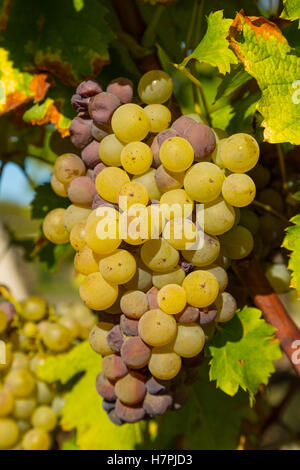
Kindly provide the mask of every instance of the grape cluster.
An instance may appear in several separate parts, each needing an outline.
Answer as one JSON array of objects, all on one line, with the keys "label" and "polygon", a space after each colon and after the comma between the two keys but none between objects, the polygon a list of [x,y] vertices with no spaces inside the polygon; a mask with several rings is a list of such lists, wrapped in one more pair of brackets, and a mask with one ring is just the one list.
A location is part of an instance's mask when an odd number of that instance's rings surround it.
[{"label": "grape cluster", "polygon": [[238,260],[250,254],[254,242],[252,232],[240,223],[240,209],[252,203],[256,190],[252,178],[247,174],[258,162],[259,146],[253,137],[243,133],[227,136],[224,132],[211,129],[195,114],[182,116],[173,122],[168,104],[173,88],[172,80],[165,72],[154,70],[142,75],[138,87],[138,99],[134,104],[132,83],[122,78],[112,81],[104,92],[97,82],[85,81],[78,87],[71,101],[79,113],[70,126],[72,142],[81,150],[81,157],[74,154],[64,154],[56,159],[52,181],[53,190],[60,196],[69,197],[71,204],[66,210],[58,208],[50,212],[44,220],[44,235],[55,244],[70,242],[76,253],[74,262],[76,271],[85,276],[80,286],[80,296],[88,307],[98,312],[99,323],[91,331],[90,342],[93,349],[103,356],[103,369],[97,378],[97,390],[103,398],[103,407],[112,421],[120,424],[162,414],[168,409],[179,409],[188,396],[188,386],[196,377],[205,342],[213,335],[216,323],[230,321],[236,310],[236,301],[227,290],[229,259]]},{"label": "grape cluster", "polygon": [[41,298],[37,297],[30,297],[22,303],[18,313],[13,303],[6,301],[0,302],[0,340],[4,340],[5,348],[5,360],[0,363],[0,450],[10,449],[15,450],[47,450],[51,448],[58,426],[58,420],[64,401],[63,395],[58,393],[55,388],[48,384],[39,377],[38,366],[44,363],[47,358],[67,349],[75,342],[88,336],[90,330],[95,323],[95,318],[91,312],[82,305],[63,305],[56,311]]}]

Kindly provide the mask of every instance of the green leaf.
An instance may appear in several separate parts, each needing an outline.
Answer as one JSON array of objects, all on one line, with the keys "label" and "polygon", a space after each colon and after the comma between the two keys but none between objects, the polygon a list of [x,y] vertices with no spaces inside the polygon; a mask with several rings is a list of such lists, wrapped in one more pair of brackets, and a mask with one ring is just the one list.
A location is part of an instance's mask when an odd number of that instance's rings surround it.
[{"label": "green leaf", "polygon": [[81,11],[84,6],[84,0],[73,0],[74,7],[77,12]]},{"label": "green leaf", "polygon": [[37,103],[25,112],[23,116],[24,121],[29,123],[33,125],[43,125],[49,123],[53,123],[63,136],[69,135],[69,128],[71,120],[62,114],[58,109],[53,99],[48,97],[41,105]]},{"label": "green leaf", "polygon": [[48,212],[54,209],[59,208],[66,208],[70,205],[70,201],[66,198],[61,197],[55,194],[52,189],[50,183],[45,183],[35,188],[35,195],[33,200],[31,203],[31,215],[33,219],[41,219],[45,217]]},{"label": "green leaf", "polygon": [[230,30],[229,40],[237,55],[244,65],[246,71],[255,78],[262,93],[257,108],[263,117],[264,136],[265,140],[271,143],[289,142],[295,145],[300,144],[300,132],[299,79],[300,59],[289,45],[277,26],[264,18],[257,20],[239,13],[236,18]]},{"label": "green leaf", "polygon": [[228,41],[226,39],[232,20],[223,18],[223,10],[210,13],[208,20],[208,24],[207,31],[202,40],[196,48],[193,53],[186,57],[180,65],[181,67],[185,67],[191,59],[195,59],[199,61],[209,63],[210,65],[218,67],[220,73],[225,74],[229,72],[231,64],[237,64],[238,60],[234,53],[230,50]]},{"label": "green leaf", "polygon": [[176,444],[180,443],[180,448],[191,450],[195,449],[204,450],[236,449],[238,444],[241,428],[242,420],[248,416],[250,410],[247,396],[244,392],[240,392],[233,398],[229,397],[221,391],[217,390],[214,383],[209,382],[208,377],[208,367],[206,362],[200,366],[200,378],[190,389],[190,397],[186,405],[179,411],[174,412],[170,411],[158,421],[157,433],[149,447],[156,449],[174,449]]},{"label": "green leaf", "polygon": [[[291,279],[291,286],[295,288],[300,296],[300,213],[291,219],[292,224],[294,225],[287,227],[286,231],[287,233],[283,241],[283,245],[287,250],[291,251],[290,256],[288,267],[292,272]],[[300,191],[293,196],[299,201],[300,203]]]},{"label": "green leaf", "polygon": [[214,101],[218,101],[221,97],[222,98],[229,96],[252,79],[252,77],[246,72],[241,64],[233,66],[231,72],[224,77],[218,88],[216,97]]},{"label": "green leaf", "polygon": [[76,436],[73,436],[72,439],[68,440],[69,441],[64,441],[63,445],[62,446],[62,450],[68,451],[66,450],[80,450],[79,446],[77,446],[76,441]]},{"label": "green leaf", "polygon": [[119,427],[110,422],[101,406],[101,399],[97,393],[95,386],[96,375],[101,371],[101,357],[92,350],[88,342],[86,341],[73,348],[69,353],[62,354],[48,359],[45,364],[39,368],[39,374],[46,381],[50,382],[59,381],[64,384],[77,374],[81,372],[85,373],[78,381],[70,392],[66,393],[65,398],[66,402],[62,412],[62,416],[61,423],[64,429],[69,430],[76,428],[77,432],[76,444],[83,450],[132,450],[141,442],[140,433],[144,426],[144,423],[133,425],[124,425]]},{"label": "green leaf", "polygon": [[238,391],[240,387],[249,393],[251,402],[252,402],[260,384],[267,384],[270,376],[275,370],[273,362],[281,357],[281,353],[279,343],[274,336],[275,329],[261,318],[261,312],[254,308],[244,307],[244,309],[237,312],[234,318],[230,321],[223,324],[219,324],[220,329],[211,341],[209,345],[209,349],[212,356],[210,363],[210,380],[216,380],[217,387],[229,395],[234,396]]},{"label": "green leaf", "polygon": [[283,10],[281,14],[281,18],[287,19],[292,21],[296,20],[299,20],[299,29],[300,27],[300,5],[299,0],[283,0],[284,6]]}]

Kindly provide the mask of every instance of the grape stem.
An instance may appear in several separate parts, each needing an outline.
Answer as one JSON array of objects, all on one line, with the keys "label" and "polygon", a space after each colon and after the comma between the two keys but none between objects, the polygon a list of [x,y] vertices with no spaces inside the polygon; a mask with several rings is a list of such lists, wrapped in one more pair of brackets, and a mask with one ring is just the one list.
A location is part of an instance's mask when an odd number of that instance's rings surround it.
[{"label": "grape stem", "polygon": [[288,219],[283,215],[272,207],[270,205],[264,204],[256,200],[255,200],[251,203],[265,210],[266,211],[271,213],[285,222],[286,225],[290,225],[290,223]]},{"label": "grape stem", "polygon": [[288,192],[287,176],[285,162],[285,158],[283,153],[282,148],[280,144],[278,144],[276,145],[278,157],[282,180],[283,188],[284,192]]},{"label": "grape stem", "polygon": [[[300,331],[297,326],[289,316],[283,305],[278,297],[273,291],[268,281],[265,276],[260,264],[256,258],[247,258],[236,262],[232,265],[236,274],[248,291],[253,300],[254,304],[260,309],[265,320],[276,328],[276,335],[281,345],[282,349],[288,357],[299,377],[300,375],[300,362],[293,360],[293,356],[300,344]],[[298,345],[295,348],[295,341],[299,341]]]}]

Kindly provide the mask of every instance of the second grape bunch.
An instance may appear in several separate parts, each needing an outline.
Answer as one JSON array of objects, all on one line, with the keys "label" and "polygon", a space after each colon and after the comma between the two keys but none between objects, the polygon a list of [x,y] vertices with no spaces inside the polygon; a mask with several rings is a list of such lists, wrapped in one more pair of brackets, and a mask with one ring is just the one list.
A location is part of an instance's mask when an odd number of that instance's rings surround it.
[{"label": "second grape bunch", "polygon": [[44,235],[55,244],[70,243],[76,252],[74,262],[76,271],[84,276],[80,289],[80,296],[87,306],[98,313],[99,322],[90,333],[91,347],[104,357],[102,370],[97,379],[97,390],[103,398],[103,406],[110,419],[117,424],[132,422],[165,413],[169,409],[179,409],[188,397],[188,385],[196,379],[198,367],[202,360],[204,344],[213,336],[216,323],[230,321],[236,310],[235,298],[226,290],[228,282],[227,270],[231,259],[237,260],[249,255],[253,248],[253,234],[240,223],[240,209],[250,204],[255,196],[255,184],[247,172],[256,166],[259,158],[259,147],[254,138],[247,134],[228,135],[224,132],[210,127],[196,114],[182,116],[174,121],[168,106],[173,89],[172,79],[163,71],[154,70],[142,76],[138,86],[138,98],[134,99],[133,85],[129,79],[121,78],[112,81],[104,91],[98,83],[91,80],[80,83],[71,101],[78,114],[70,126],[71,140],[82,154],[64,154],[56,160],[51,184],[55,193],[62,197],[69,197],[71,204],[67,209],[58,208],[50,212],[44,220]]}]

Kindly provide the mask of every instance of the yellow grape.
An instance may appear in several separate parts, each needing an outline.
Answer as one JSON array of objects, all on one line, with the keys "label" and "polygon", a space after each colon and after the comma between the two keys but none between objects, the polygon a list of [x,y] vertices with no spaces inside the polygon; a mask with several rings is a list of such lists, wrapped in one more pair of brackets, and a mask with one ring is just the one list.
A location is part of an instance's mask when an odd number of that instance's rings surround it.
[{"label": "yellow grape", "polygon": [[197,236],[197,230],[195,225],[190,219],[175,218],[167,222],[163,231],[163,236],[166,241],[172,246],[178,250],[186,250],[190,247],[192,247],[196,240]]},{"label": "yellow grape", "polygon": [[111,124],[114,133],[119,140],[126,143],[137,141],[142,141],[146,137],[150,130],[150,122],[149,118],[142,107],[132,103],[127,103],[117,108],[112,117]]},{"label": "yellow grape", "polygon": [[72,228],[77,224],[83,221],[85,221],[90,214],[92,212],[90,208],[75,205],[71,204],[65,211],[63,222],[64,222],[65,229],[69,232],[71,232]]},{"label": "yellow grape", "polygon": [[131,290],[133,291],[128,291],[123,294],[120,301],[120,307],[122,312],[128,317],[136,320],[140,318],[149,308],[147,295],[145,293],[138,290]]},{"label": "yellow grape", "polygon": [[138,93],[140,98],[144,103],[149,104],[163,103],[167,101],[171,96],[173,91],[173,82],[170,76],[165,72],[161,70],[151,70],[143,75],[140,80],[138,86]]},{"label": "yellow grape", "polygon": [[106,356],[115,353],[109,346],[107,342],[107,336],[110,330],[114,327],[114,323],[105,322],[101,322],[96,325],[93,328],[90,332],[89,337],[89,342],[93,350],[102,356]]},{"label": "yellow grape", "polygon": [[18,419],[22,419],[22,420],[30,418],[34,410],[37,406],[37,402],[35,398],[30,397],[28,398],[20,398],[15,400],[15,404],[13,412],[13,416]]},{"label": "yellow grape", "polygon": [[51,446],[51,441],[50,436],[45,430],[33,428],[25,433],[23,437],[22,443],[22,447],[26,450],[49,450]]},{"label": "yellow grape", "polygon": [[53,431],[56,426],[57,422],[57,418],[55,412],[49,406],[43,405],[35,409],[35,410],[31,418],[31,422],[33,426],[34,427],[48,432]]},{"label": "yellow grape", "polygon": [[166,219],[179,218],[188,218],[192,214],[194,205],[193,201],[184,189],[174,189],[163,194],[161,197],[159,206],[163,214]]},{"label": "yellow grape", "polygon": [[201,203],[210,202],[214,200],[220,195],[224,178],[223,171],[217,166],[209,162],[199,162],[191,167],[187,173],[184,180],[184,187],[188,195],[194,200]]},{"label": "yellow grape", "polygon": [[153,348],[150,360],[148,366],[150,371],[152,375],[158,379],[163,380],[170,380],[177,376],[181,368],[181,359],[179,355],[175,352],[173,350],[171,346],[167,345],[167,346]]},{"label": "yellow grape", "polygon": [[0,418],[0,450],[6,450],[13,447],[17,442],[19,437],[19,430],[17,424],[13,419],[7,418]]},{"label": "yellow grape", "polygon": [[52,189],[55,193],[56,194],[61,197],[67,197],[68,195],[68,185],[66,185],[60,182],[57,178],[53,172],[53,174],[51,178],[51,187]]},{"label": "yellow grape", "polygon": [[219,167],[220,168],[224,168],[224,165],[221,159],[221,150],[222,146],[226,140],[228,138],[223,138],[219,140],[217,139],[216,147],[211,156],[213,163]]},{"label": "yellow grape", "polygon": [[155,200],[159,200],[161,196],[161,193],[157,185],[155,177],[156,171],[154,168],[150,168],[149,170],[144,173],[140,175],[137,175],[132,178],[132,182],[138,182],[142,184],[147,190],[149,195],[149,198]]},{"label": "yellow grape", "polygon": [[55,162],[54,169],[54,173],[57,179],[63,184],[67,185],[74,179],[80,176],[85,175],[86,169],[84,164],[80,157],[74,154],[68,153],[69,154],[64,154],[57,158]]},{"label": "yellow grape", "polygon": [[203,330],[199,324],[193,323],[188,324],[178,324],[177,335],[173,347],[175,352],[182,357],[187,358],[193,357],[199,354],[203,348],[205,343],[205,335]]},{"label": "yellow grape", "polygon": [[155,239],[149,240],[142,246],[141,251],[141,256],[142,260],[147,267],[154,271],[161,272],[165,272],[169,271],[174,268],[178,264],[179,258],[179,252],[163,239],[159,238],[160,239]]},{"label": "yellow grape", "polygon": [[29,371],[22,369],[15,369],[9,371],[5,378],[5,388],[11,392],[13,396],[17,398],[21,398],[29,396],[34,390],[35,386],[35,381],[32,375]]},{"label": "yellow grape", "polygon": [[6,416],[10,414],[13,410],[14,406],[14,398],[11,392],[7,390],[2,389],[1,391],[0,389],[0,417]]},{"label": "yellow grape", "polygon": [[118,249],[113,253],[101,259],[99,264],[99,268],[100,272],[105,280],[111,283],[116,284],[124,284],[130,281],[130,280],[134,275],[136,271],[136,262],[134,256],[126,250]]},{"label": "yellow grape", "polygon": [[58,208],[51,211],[47,214],[44,220],[43,225],[43,232],[46,238],[51,242],[55,244],[63,244],[68,243],[69,239],[69,232],[65,229],[64,221],[65,209]]},{"label": "yellow grape", "polygon": [[146,172],[151,166],[153,159],[152,151],[148,145],[142,142],[138,141],[128,143],[123,149],[121,153],[121,163],[124,169],[129,173],[135,175],[140,175]]},{"label": "yellow grape", "polygon": [[76,254],[74,258],[74,265],[77,272],[81,274],[86,275],[99,271],[99,263],[101,256],[91,250],[88,246],[85,246],[79,250]]},{"label": "yellow grape", "polygon": [[157,272],[153,272],[152,276],[152,280],[153,284],[156,288],[160,289],[166,285],[169,284],[176,284],[181,285],[185,277],[185,273],[183,269],[179,266],[177,266],[171,270],[167,272],[161,273]]},{"label": "yellow grape", "polygon": [[130,178],[125,171],[119,168],[115,167],[108,167],[101,171],[98,175],[95,182],[96,188],[99,195],[104,199],[112,203],[117,203],[119,193],[123,185],[130,182]]},{"label": "yellow grape", "polygon": [[85,239],[85,230],[86,222],[85,220],[76,224],[72,229],[70,233],[70,243],[74,250],[78,251],[83,248],[86,244]]},{"label": "yellow grape", "polygon": [[229,136],[221,147],[220,152],[220,156],[223,163],[226,168],[235,173],[244,173],[250,170],[257,164],[259,157],[259,147],[257,141],[250,135],[243,133],[240,133]]},{"label": "yellow grape", "polygon": [[191,273],[187,275],[183,282],[182,287],[186,290],[187,300],[188,304],[198,308],[210,306],[215,300],[219,292],[219,287],[218,282],[215,276],[209,272],[203,270],[199,270]]},{"label": "yellow grape", "polygon": [[163,287],[159,290],[158,297],[158,303],[161,310],[166,313],[171,314],[176,314],[180,312],[185,308],[187,299],[186,294],[184,288],[176,284],[168,284]]},{"label": "yellow grape", "polygon": [[169,128],[171,121],[171,113],[169,109],[165,106],[161,104],[149,104],[143,109],[148,116],[150,120],[150,132],[157,133]]},{"label": "yellow grape", "polygon": [[8,318],[4,311],[0,310],[0,333],[3,333],[6,329],[8,325]]},{"label": "yellow grape", "polygon": [[100,220],[96,218],[90,222],[88,222],[85,231],[85,240],[88,247],[96,253],[102,255],[109,254],[116,250],[121,243],[121,239],[119,237],[119,228],[118,221],[110,217],[105,217]]},{"label": "yellow grape", "polygon": [[211,236],[199,231],[198,234],[197,240],[194,246],[192,248],[194,249],[184,250],[182,252],[182,256],[189,262],[198,267],[207,266],[214,262],[218,258],[220,251],[220,245],[219,240],[215,237]]},{"label": "yellow grape", "polygon": [[169,315],[165,313],[159,309],[153,309],[143,314],[139,321],[138,328],[139,335],[143,340],[147,344],[151,346],[161,346],[165,345],[169,343],[175,338],[177,330],[177,325],[176,321],[173,316]]},{"label": "yellow grape", "polygon": [[70,332],[66,327],[60,324],[56,323],[49,323],[41,333],[44,344],[52,351],[59,352],[66,350],[70,346],[72,339]]},{"label": "yellow grape", "polygon": [[170,171],[175,173],[182,172],[188,169],[192,164],[194,160],[194,151],[191,145],[188,141],[181,137],[172,137],[165,140],[161,146],[159,155],[161,162],[166,169]]},{"label": "yellow grape", "polygon": [[[223,234],[228,231],[232,228],[235,222],[236,215],[233,207],[226,202],[221,196],[219,198],[211,202],[204,204],[203,213],[203,221],[200,220],[199,223],[206,233],[213,235],[219,235]],[[197,213],[198,221],[199,218]]]},{"label": "yellow grape", "polygon": [[121,166],[121,153],[125,145],[113,134],[108,134],[110,135],[105,136],[100,143],[99,148],[99,156],[101,160],[105,165],[117,167]]},{"label": "yellow grape", "polygon": [[127,210],[131,206],[135,204],[141,204],[145,206],[148,204],[149,199],[149,195],[147,190],[145,186],[140,183],[135,181],[131,181],[131,182],[124,184],[120,190],[119,195],[118,201],[120,209],[123,211]]},{"label": "yellow grape", "polygon": [[256,188],[254,182],[248,175],[244,174],[240,174],[236,173],[228,176],[225,180],[222,187],[222,194],[225,201],[235,207],[244,207],[249,205],[254,200],[256,192]]},{"label": "yellow grape", "polygon": [[104,310],[112,306],[117,299],[118,295],[118,286],[114,284],[110,284],[105,280],[100,272],[96,272],[88,275],[83,281],[80,286],[80,296],[84,303],[90,308],[94,310]]}]

